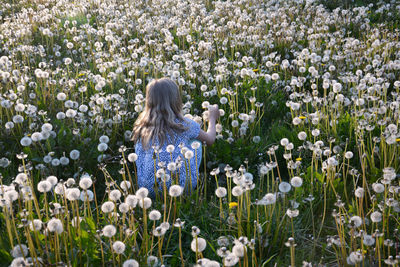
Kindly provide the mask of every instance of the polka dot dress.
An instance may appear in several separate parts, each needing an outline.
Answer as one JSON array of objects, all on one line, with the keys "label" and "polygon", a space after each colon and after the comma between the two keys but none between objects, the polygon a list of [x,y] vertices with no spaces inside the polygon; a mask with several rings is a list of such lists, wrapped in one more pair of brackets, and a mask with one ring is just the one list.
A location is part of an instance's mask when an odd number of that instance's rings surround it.
[{"label": "polka dot dress", "polygon": [[[162,147],[155,151],[154,147],[151,144],[149,149],[145,150],[140,141],[135,144],[135,151],[138,156],[136,163],[137,167],[138,181],[138,186],[147,188],[151,196],[154,197],[156,188],[161,192],[164,186],[164,180],[168,190],[172,184],[180,184],[188,193],[190,186],[194,189],[197,183],[198,172],[202,156],[202,148],[200,140],[198,149],[192,149],[192,144],[198,136],[200,132],[200,125],[196,122],[186,117],[184,121],[178,119],[175,121],[182,123],[188,130],[173,136],[167,135],[167,140]],[[173,145],[175,149],[171,152],[167,151],[167,145]],[[165,170],[166,175],[160,175],[160,168]],[[186,159],[184,155],[188,156],[193,155],[190,159]],[[191,179],[186,178],[190,175]],[[189,153],[186,151],[193,151]]]}]

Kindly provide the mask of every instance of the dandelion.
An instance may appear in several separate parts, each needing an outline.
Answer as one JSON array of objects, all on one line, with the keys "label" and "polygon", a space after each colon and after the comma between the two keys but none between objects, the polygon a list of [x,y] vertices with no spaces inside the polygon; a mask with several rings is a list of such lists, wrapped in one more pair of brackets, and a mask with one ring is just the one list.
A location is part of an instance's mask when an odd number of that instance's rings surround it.
[{"label": "dandelion", "polygon": [[187,150],[184,154],[185,158],[189,160],[189,159],[193,158],[194,154],[195,153],[191,150]]},{"label": "dandelion", "polygon": [[265,199],[265,204],[268,205],[274,204],[276,201],[276,194],[274,193],[267,193],[263,198],[264,201]]},{"label": "dandelion", "polygon": [[191,145],[192,149],[196,150],[196,149],[200,148],[201,144],[200,142],[196,141],[194,141],[194,143],[193,141]]},{"label": "dandelion", "polygon": [[302,131],[298,133],[298,139],[303,141],[306,140],[307,136],[306,132]]},{"label": "dandelion", "polygon": [[45,193],[50,191],[52,187],[52,185],[49,181],[45,180],[46,181],[42,181],[38,183],[37,188],[39,192]]},{"label": "dandelion", "polygon": [[355,196],[359,198],[362,198],[364,195],[364,189],[360,187],[358,187],[355,191]]},{"label": "dandelion", "polygon": [[161,213],[157,210],[152,210],[149,214],[149,219],[153,221],[159,220],[161,217]]},{"label": "dandelion", "polygon": [[77,160],[80,156],[80,152],[77,150],[71,150],[70,153],[70,158],[73,160]]},{"label": "dandelion", "polygon": [[232,195],[236,197],[241,196],[243,193],[243,188],[242,190],[241,186],[236,186],[232,188]]},{"label": "dandelion", "polygon": [[103,235],[110,238],[114,236],[116,234],[116,230],[115,226],[111,225],[106,225],[102,230]]},{"label": "dandelion", "polygon": [[236,244],[232,247],[232,253],[238,257],[240,258],[243,257],[246,250],[246,247],[242,244],[240,242],[236,242],[238,243]]},{"label": "dandelion", "polygon": [[26,183],[28,179],[28,178],[27,174],[23,173],[18,173],[20,174],[16,174],[18,175],[16,176],[14,181],[18,184],[22,185]]},{"label": "dandelion", "polygon": [[345,158],[348,159],[354,158],[353,157],[353,152],[349,151],[348,150],[345,154]]},{"label": "dandelion", "polygon": [[173,145],[169,145],[166,147],[166,151],[169,153],[171,153],[175,150],[175,146]]},{"label": "dandelion", "polygon": [[371,246],[375,244],[375,237],[374,239],[371,235],[365,234],[363,237],[363,241],[364,245],[369,246]]},{"label": "dandelion", "polygon": [[128,195],[125,199],[125,203],[128,204],[131,208],[135,208],[138,202],[138,198],[134,195]]},{"label": "dandelion", "polygon": [[118,201],[121,197],[121,192],[119,190],[115,189],[113,190],[109,193],[109,199],[110,199],[115,202]]},{"label": "dandelion", "polygon": [[127,260],[123,263],[122,267],[139,267],[139,263],[135,260],[133,259],[129,259]]},{"label": "dandelion", "polygon": [[223,262],[224,266],[228,266],[227,267],[236,265],[239,261],[239,257],[238,257],[233,253],[229,253],[223,260]]},{"label": "dandelion", "polygon": [[176,197],[180,196],[183,192],[183,187],[179,185],[172,185],[169,189],[169,195],[172,197]]},{"label": "dandelion", "polygon": [[280,183],[278,189],[279,187],[280,192],[284,193],[288,193],[291,189],[291,185],[289,183],[285,182],[282,182]]},{"label": "dandelion", "polygon": [[84,190],[86,190],[91,187],[92,183],[92,178],[91,180],[90,176],[85,176],[81,178],[79,182],[79,186]]},{"label": "dandelion", "polygon": [[362,261],[363,257],[362,253],[358,251],[354,252],[351,252],[348,258],[347,259],[348,264],[353,265]]},{"label": "dandelion", "polygon": [[122,181],[120,184],[121,189],[125,191],[126,193],[131,186],[131,183],[128,181]]},{"label": "dandelion", "polygon": [[372,222],[377,223],[381,221],[382,221],[382,214],[378,211],[373,211],[375,212],[371,213],[370,217]]},{"label": "dandelion", "polygon": [[115,206],[113,202],[111,201],[106,201],[108,202],[104,202],[101,207],[102,212],[105,213],[109,213],[113,211],[114,211]]},{"label": "dandelion", "polygon": [[29,137],[26,136],[24,137],[20,140],[20,144],[23,146],[30,146],[32,142],[32,139]]},{"label": "dandelion", "polygon": [[153,231],[153,235],[157,237],[163,236],[166,232],[166,231],[163,227],[160,226],[156,227]]},{"label": "dandelion", "polygon": [[77,188],[68,188],[66,191],[66,198],[71,201],[78,200],[80,197],[80,190]]},{"label": "dandelion", "polygon": [[108,149],[108,145],[105,143],[100,143],[97,148],[99,152],[103,152],[107,150]]},{"label": "dandelion", "polygon": [[48,132],[52,131],[53,127],[50,123],[44,123],[41,128],[43,132]]},{"label": "dandelion", "polygon": [[93,201],[94,197],[94,193],[90,190],[84,190],[86,191],[82,191],[80,195],[80,200],[83,201]]},{"label": "dandelion", "polygon": [[29,227],[31,231],[39,231],[42,227],[42,221],[38,219],[35,219],[29,223]]},{"label": "dandelion", "polygon": [[301,178],[297,176],[296,176],[292,178],[290,182],[293,187],[301,187],[303,182],[302,178]]},{"label": "dandelion", "polygon": [[372,186],[373,190],[377,193],[381,193],[384,192],[385,188],[383,184],[379,183],[373,183]]},{"label": "dandelion", "polygon": [[288,209],[286,213],[286,214],[289,218],[293,218],[298,216],[299,214],[299,210],[295,209]]},{"label": "dandelion", "polygon": [[218,187],[215,191],[215,193],[218,198],[222,198],[226,196],[227,192],[226,188],[222,187]]},{"label": "dandelion", "polygon": [[59,234],[61,234],[62,233],[64,229],[61,220],[54,218],[52,218],[47,224],[47,229],[51,232],[55,232]]},{"label": "dandelion", "polygon": [[72,217],[71,224],[73,227],[76,227],[81,223],[82,219],[81,217],[74,217],[73,219]]},{"label": "dandelion", "polygon": [[150,198],[146,197],[142,199],[141,198],[138,202],[140,208],[141,207],[143,209],[147,209],[151,207],[152,202]]},{"label": "dandelion", "polygon": [[230,210],[231,209],[238,206],[238,203],[236,202],[230,202],[229,205]]},{"label": "dandelion", "polygon": [[26,257],[28,254],[28,249],[26,245],[24,244],[19,244],[21,245],[17,245],[12,249],[11,254],[14,258],[22,257]]},{"label": "dandelion", "polygon": [[124,243],[120,241],[115,241],[112,246],[115,253],[117,254],[121,254],[125,251],[125,247],[126,247]]},{"label": "dandelion", "polygon": [[271,75],[271,79],[275,81],[279,79],[279,75],[280,74],[274,73]]},{"label": "dandelion", "polygon": [[60,183],[59,183],[55,186],[54,190],[55,194],[62,195],[66,192],[67,189],[64,184]]},{"label": "dandelion", "polygon": [[158,262],[158,261],[157,257],[153,256],[149,256],[147,259],[147,266],[153,267],[157,266]]},{"label": "dandelion", "polygon": [[148,189],[143,187],[141,188],[139,188],[136,192],[136,196],[140,199],[146,198],[148,194]]},{"label": "dandelion", "polygon": [[135,153],[130,153],[128,156],[128,161],[131,162],[135,162],[138,158],[137,154]]},{"label": "dandelion", "polygon": [[362,221],[361,217],[357,216],[354,216],[350,218],[350,223],[351,223],[356,227],[360,227],[362,225]]},{"label": "dandelion", "polygon": [[99,138],[99,142],[102,143],[106,143],[106,145],[109,141],[109,137],[105,135],[104,135],[100,137]]},{"label": "dandelion", "polygon": [[320,130],[318,129],[313,129],[315,130],[311,130],[313,131],[311,132],[314,137],[316,137],[320,135]]},{"label": "dandelion", "polygon": [[283,138],[280,140],[280,144],[285,147],[289,144],[289,140],[287,138]]},{"label": "dandelion", "polygon": [[191,247],[192,251],[197,252],[203,252],[206,247],[206,240],[204,238],[198,237],[194,239],[193,239],[191,243]]}]

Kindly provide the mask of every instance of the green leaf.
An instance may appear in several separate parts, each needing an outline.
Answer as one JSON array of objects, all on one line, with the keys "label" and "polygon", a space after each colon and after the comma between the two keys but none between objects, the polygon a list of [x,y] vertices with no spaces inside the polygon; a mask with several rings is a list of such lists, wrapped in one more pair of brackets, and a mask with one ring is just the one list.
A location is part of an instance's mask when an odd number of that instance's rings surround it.
[{"label": "green leaf", "polygon": [[275,254],[273,255],[265,261],[263,262],[262,267],[263,267],[271,261],[277,254]]},{"label": "green leaf", "polygon": [[86,217],[86,222],[90,230],[94,231],[96,230],[96,226],[94,221],[93,220],[93,219],[88,217],[87,219]]}]

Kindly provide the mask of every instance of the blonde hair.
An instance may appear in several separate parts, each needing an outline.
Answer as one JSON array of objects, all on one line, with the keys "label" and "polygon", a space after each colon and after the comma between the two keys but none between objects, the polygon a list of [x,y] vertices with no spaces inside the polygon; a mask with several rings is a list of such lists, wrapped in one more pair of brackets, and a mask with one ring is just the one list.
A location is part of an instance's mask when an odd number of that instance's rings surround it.
[{"label": "blonde hair", "polygon": [[149,144],[157,140],[158,140],[160,147],[166,142],[167,134],[172,135],[174,132],[177,133],[183,132],[187,128],[182,124],[175,121],[177,118],[183,121],[184,119],[182,113],[182,101],[179,89],[176,83],[172,80],[168,78],[162,78],[151,81],[146,88],[146,101],[145,110],[140,114],[133,127],[132,139],[135,143],[141,141],[143,148],[147,149]]}]

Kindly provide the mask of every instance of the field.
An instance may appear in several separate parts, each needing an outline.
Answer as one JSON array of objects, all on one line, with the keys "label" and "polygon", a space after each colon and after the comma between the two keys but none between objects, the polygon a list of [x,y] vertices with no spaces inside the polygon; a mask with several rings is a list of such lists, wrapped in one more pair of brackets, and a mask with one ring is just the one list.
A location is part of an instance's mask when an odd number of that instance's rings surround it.
[{"label": "field", "polygon": [[[0,266],[226,266],[399,266],[400,254],[399,212],[400,128],[400,4],[396,1],[233,0],[229,1],[197,0],[75,0],[0,0]],[[183,112],[206,129],[209,104],[220,104],[216,144],[204,149],[196,191],[185,192],[177,185],[167,188],[164,182],[174,170],[166,169],[160,176],[160,190],[155,198],[150,198],[146,189],[137,187],[136,156],[131,138],[133,124],[144,107],[146,86],[153,78],[170,77],[179,85],[183,100]]]}]

